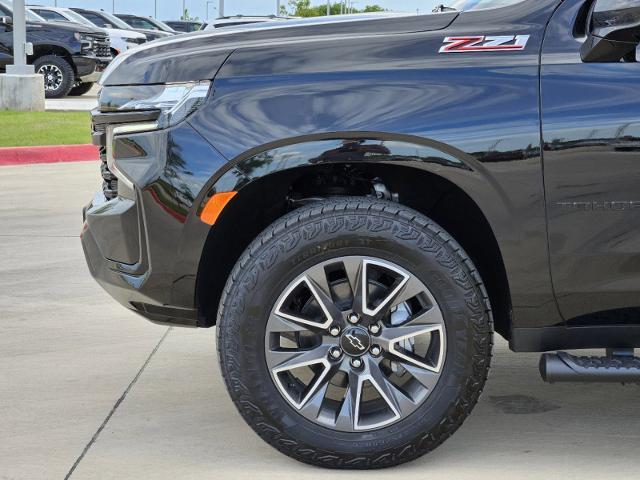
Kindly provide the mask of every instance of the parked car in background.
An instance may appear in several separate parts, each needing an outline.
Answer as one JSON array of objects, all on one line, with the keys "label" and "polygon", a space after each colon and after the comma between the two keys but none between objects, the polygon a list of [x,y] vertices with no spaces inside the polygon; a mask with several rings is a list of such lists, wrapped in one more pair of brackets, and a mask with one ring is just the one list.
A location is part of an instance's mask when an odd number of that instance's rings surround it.
[{"label": "parked car in background", "polygon": [[[36,72],[44,76],[45,94],[47,98],[58,98],[68,95],[81,95],[88,92],[112,59],[110,44],[108,35],[99,29],[72,22],[49,23],[41,17],[28,10],[26,14],[27,24],[27,41],[33,45],[33,54],[28,56],[28,63],[34,65]],[[4,72],[7,65],[13,62],[13,9],[6,1],[0,0],[0,60],[0,72]]]},{"label": "parked car in background", "polygon": [[46,20],[56,22],[76,22],[92,28],[100,28],[109,35],[112,55],[115,56],[129,49],[141,45],[147,41],[147,37],[143,34],[131,30],[112,28],[99,27],[87,18],[68,8],[39,6],[28,6],[30,10]]},{"label": "parked car in background", "polygon": [[203,22],[195,21],[181,21],[183,20],[176,21],[168,20],[163,22],[166,24],[177,32],[183,33],[187,33],[197,31],[201,29]]},{"label": "parked car in background", "polygon": [[145,35],[148,41],[150,41],[171,36],[172,34],[155,30],[133,28],[125,22],[114,15],[111,14],[102,10],[79,8],[70,8],[74,11],[86,18],[99,27],[108,28],[116,28],[126,30],[131,30]]},{"label": "parked car in background", "polygon": [[164,22],[151,17],[147,17],[131,14],[115,14],[115,16],[119,18],[133,28],[149,30],[155,30],[164,32],[175,35],[177,32]]}]

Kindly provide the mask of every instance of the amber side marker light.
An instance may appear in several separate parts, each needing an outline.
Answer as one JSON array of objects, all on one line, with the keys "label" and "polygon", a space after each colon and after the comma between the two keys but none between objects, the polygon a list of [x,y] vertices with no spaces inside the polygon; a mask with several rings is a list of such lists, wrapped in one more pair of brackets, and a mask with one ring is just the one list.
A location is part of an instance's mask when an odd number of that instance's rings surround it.
[{"label": "amber side marker light", "polygon": [[205,223],[211,225],[215,224],[219,216],[228,203],[238,192],[233,191],[231,192],[223,192],[214,194],[207,202],[200,216],[201,220]]}]

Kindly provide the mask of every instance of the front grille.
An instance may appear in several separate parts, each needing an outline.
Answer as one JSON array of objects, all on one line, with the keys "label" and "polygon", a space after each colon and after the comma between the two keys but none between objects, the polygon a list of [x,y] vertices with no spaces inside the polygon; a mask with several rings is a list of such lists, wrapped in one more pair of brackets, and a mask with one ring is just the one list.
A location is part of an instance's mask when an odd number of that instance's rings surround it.
[{"label": "front grille", "polygon": [[101,162],[101,174],[103,181],[102,190],[107,200],[112,200],[118,196],[118,179],[115,174],[110,171],[107,162],[107,136],[106,134],[108,126],[117,126],[126,124],[143,123],[157,120],[159,113],[158,111],[139,111],[117,112],[101,112],[98,108],[92,112],[92,134],[93,144],[98,146]]},{"label": "front grille", "polygon": [[103,180],[102,189],[106,199],[111,200],[117,197],[118,193],[118,179],[109,169],[107,163],[106,132],[107,123],[97,124],[94,122],[92,126],[92,131],[94,142],[99,148],[99,152],[101,161],[101,175]]},{"label": "front grille", "polygon": [[101,36],[95,35],[91,38],[93,38],[93,43],[94,47],[93,47],[95,55],[99,58],[111,58],[112,55],[111,50],[111,46],[109,38],[106,36]]}]

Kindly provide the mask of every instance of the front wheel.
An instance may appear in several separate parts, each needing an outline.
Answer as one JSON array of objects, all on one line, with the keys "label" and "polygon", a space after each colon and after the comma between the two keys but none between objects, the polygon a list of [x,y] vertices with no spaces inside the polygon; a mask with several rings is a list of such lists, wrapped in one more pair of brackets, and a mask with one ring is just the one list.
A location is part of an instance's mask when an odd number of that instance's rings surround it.
[{"label": "front wheel", "polygon": [[54,55],[47,55],[37,59],[34,63],[35,72],[44,76],[45,98],[60,98],[66,96],[72,88],[75,80],[75,73],[69,62],[62,57]]},{"label": "front wheel", "polygon": [[348,198],[320,202],[295,211],[274,223],[247,249],[233,270],[223,295],[218,320],[218,349],[223,375],[232,398],[243,417],[260,436],[283,453],[306,463],[335,468],[378,468],[404,463],[435,449],[459,427],[475,405],[486,380],[491,357],[492,323],[488,299],[477,271],[464,251],[441,227],[419,213],[389,202]]}]

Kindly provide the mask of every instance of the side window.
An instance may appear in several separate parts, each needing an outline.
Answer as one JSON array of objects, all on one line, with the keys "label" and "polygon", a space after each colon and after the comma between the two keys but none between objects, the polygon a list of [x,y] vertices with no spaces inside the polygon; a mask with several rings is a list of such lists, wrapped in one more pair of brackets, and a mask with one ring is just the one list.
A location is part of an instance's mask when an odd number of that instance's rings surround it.
[{"label": "side window", "polygon": [[12,14],[10,13],[1,6],[0,7],[0,16],[7,16],[12,17]]}]

